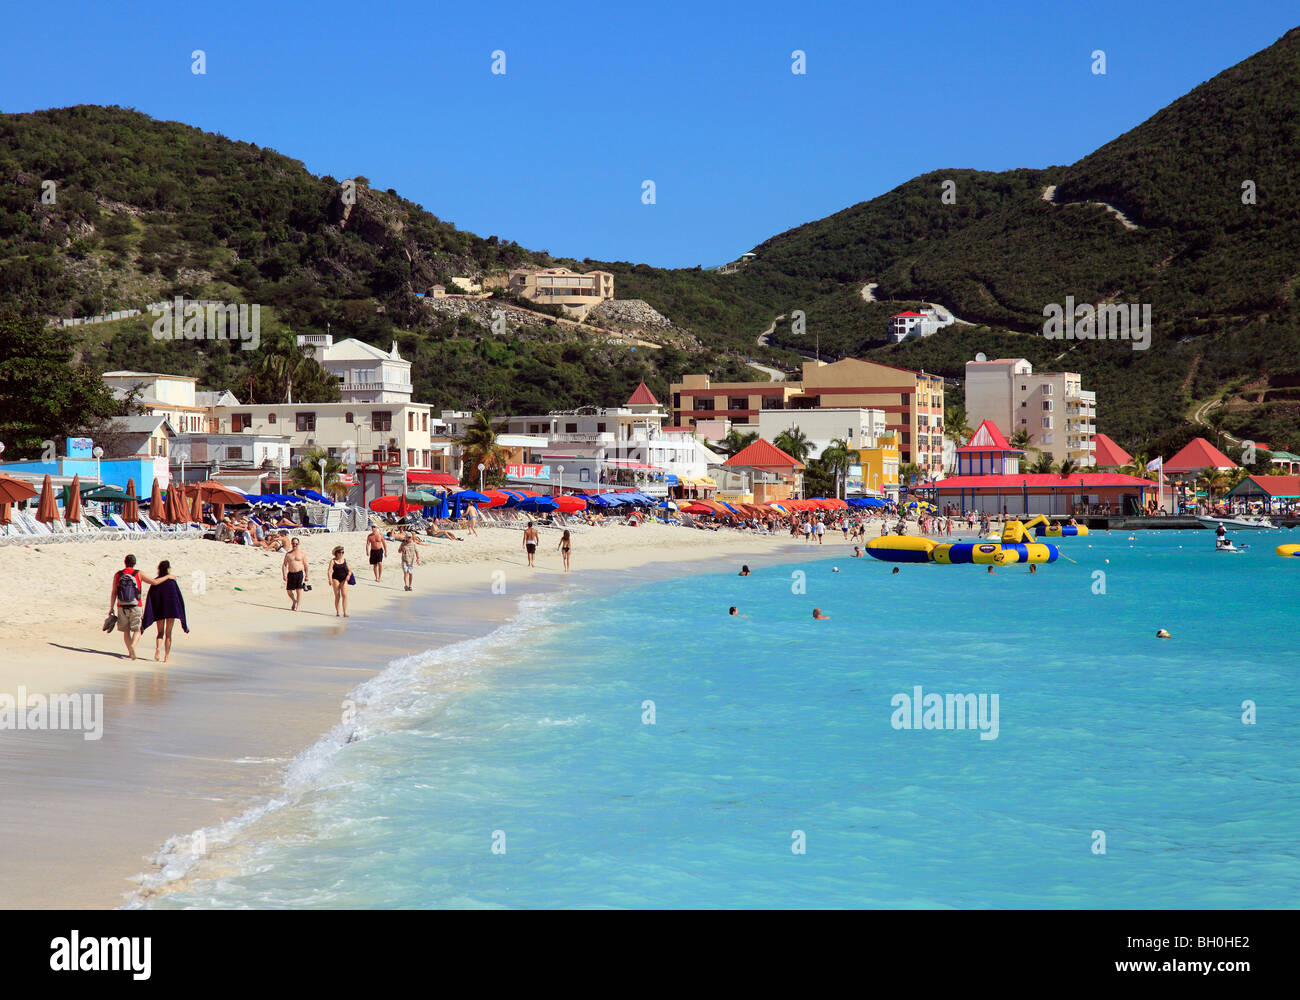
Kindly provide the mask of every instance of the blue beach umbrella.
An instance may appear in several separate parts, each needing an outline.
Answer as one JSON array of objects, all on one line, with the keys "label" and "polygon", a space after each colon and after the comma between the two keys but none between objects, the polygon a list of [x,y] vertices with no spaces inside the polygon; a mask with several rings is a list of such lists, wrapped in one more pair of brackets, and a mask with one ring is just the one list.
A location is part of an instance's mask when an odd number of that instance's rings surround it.
[{"label": "blue beach umbrella", "polygon": [[519,509],[532,513],[541,513],[552,512],[558,509],[558,504],[552,499],[548,497],[532,497],[525,500],[519,504]]}]

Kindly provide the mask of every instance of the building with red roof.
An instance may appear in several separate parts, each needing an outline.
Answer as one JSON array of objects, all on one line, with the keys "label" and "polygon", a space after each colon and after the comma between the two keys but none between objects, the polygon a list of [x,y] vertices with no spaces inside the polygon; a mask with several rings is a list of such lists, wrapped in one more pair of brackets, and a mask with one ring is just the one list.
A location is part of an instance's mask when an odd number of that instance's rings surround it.
[{"label": "building with red roof", "polygon": [[1020,470],[1019,464],[1024,452],[1013,447],[993,421],[985,420],[979,426],[965,445],[957,449],[957,475],[962,476],[980,476],[998,474],[1017,474]]},{"label": "building with red roof", "polygon": [[753,503],[790,499],[799,491],[800,475],[805,465],[768,441],[760,438],[726,460],[720,468],[719,489],[753,495]]},{"label": "building with red roof", "polygon": [[1165,475],[1178,476],[1197,473],[1204,468],[1212,467],[1223,472],[1240,467],[1204,438],[1197,437],[1162,465]]},{"label": "building with red roof", "polygon": [[1105,434],[1098,433],[1093,437],[1095,465],[1100,468],[1110,467],[1119,468],[1129,465],[1134,457],[1119,446]]},{"label": "building with red roof", "polygon": [[1262,502],[1266,510],[1271,511],[1275,504],[1282,506],[1290,505],[1300,500],[1300,476],[1251,475],[1246,478],[1226,494],[1229,500],[1239,501]]},{"label": "building with red roof", "polygon": [[642,380],[624,405],[628,408],[640,407],[644,406],[649,407],[659,408],[660,404],[646,385]]}]

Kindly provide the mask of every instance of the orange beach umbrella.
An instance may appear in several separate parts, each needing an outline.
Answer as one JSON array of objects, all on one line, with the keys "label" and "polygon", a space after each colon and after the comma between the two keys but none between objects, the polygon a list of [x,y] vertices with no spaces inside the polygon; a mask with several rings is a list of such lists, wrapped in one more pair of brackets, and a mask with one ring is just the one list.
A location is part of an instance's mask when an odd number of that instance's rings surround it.
[{"label": "orange beach umbrella", "polygon": [[82,519],[82,511],[79,475],[74,475],[64,517],[65,523],[70,524],[79,523]]},{"label": "orange beach umbrella", "polygon": [[37,495],[37,491],[23,480],[4,474],[0,472],[0,502],[8,504],[30,499]]},{"label": "orange beach umbrella", "polygon": [[124,521],[130,524],[134,524],[139,521],[140,516],[139,509],[139,505],[135,498],[136,494],[134,478],[130,478],[127,485],[126,494],[130,498],[124,505],[123,517]]},{"label": "orange beach umbrella", "polygon": [[155,477],[153,481],[150,505],[150,518],[161,523],[166,523],[166,510],[163,502],[160,481]]},{"label": "orange beach umbrella", "polygon": [[50,474],[46,473],[43,480],[37,514],[37,520],[47,523],[52,523],[58,519],[57,507]]}]

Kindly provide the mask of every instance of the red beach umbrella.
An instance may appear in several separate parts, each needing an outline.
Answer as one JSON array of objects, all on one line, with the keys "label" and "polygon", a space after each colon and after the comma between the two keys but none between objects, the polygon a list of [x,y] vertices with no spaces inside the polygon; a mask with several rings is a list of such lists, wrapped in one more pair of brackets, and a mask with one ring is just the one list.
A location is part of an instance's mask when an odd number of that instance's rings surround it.
[{"label": "red beach umbrella", "polygon": [[52,523],[58,519],[57,507],[50,474],[46,473],[44,477],[36,516],[39,521],[47,523]]},{"label": "red beach umbrella", "polygon": [[480,506],[488,509],[509,503],[510,497],[498,490],[488,490],[483,494],[489,497],[489,502]]},{"label": "red beach umbrella", "polygon": [[161,523],[166,523],[167,512],[163,502],[160,482],[156,477],[153,481],[151,498],[149,507],[150,513],[150,518]]},{"label": "red beach umbrella", "polygon": [[193,522],[202,522],[202,510],[203,502],[199,490],[195,489],[189,515],[189,520]]},{"label": "red beach umbrella", "polygon": [[37,491],[26,482],[15,477],[0,473],[0,502],[7,504],[16,503],[37,496]]},{"label": "red beach umbrella", "polygon": [[573,513],[585,510],[588,506],[586,501],[578,497],[567,495],[560,495],[552,498],[557,505],[557,509],[562,513]]},{"label": "red beach umbrella", "polygon": [[407,502],[403,496],[395,495],[385,495],[370,501],[369,508],[380,513],[399,513],[403,515],[412,511],[422,509],[422,504]]}]

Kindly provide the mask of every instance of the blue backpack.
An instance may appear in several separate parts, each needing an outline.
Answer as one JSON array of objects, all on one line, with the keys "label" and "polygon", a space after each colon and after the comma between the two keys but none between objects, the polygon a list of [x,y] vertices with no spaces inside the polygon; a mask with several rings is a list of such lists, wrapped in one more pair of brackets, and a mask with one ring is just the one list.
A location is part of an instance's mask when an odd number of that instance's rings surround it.
[{"label": "blue backpack", "polygon": [[124,570],[120,574],[117,586],[117,599],[120,604],[129,605],[138,604],[140,593],[139,585],[136,577],[137,570]]}]

